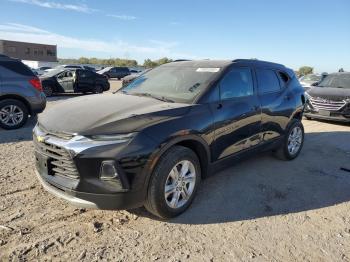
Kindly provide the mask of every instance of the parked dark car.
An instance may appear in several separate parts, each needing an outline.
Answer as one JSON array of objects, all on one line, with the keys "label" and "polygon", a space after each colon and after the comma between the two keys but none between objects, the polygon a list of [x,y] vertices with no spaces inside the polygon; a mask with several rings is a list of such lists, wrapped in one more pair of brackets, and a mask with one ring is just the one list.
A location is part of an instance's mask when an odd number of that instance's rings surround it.
[{"label": "parked dark car", "polygon": [[42,90],[41,82],[38,77],[34,74],[30,68],[25,65],[19,60],[7,57],[2,55],[0,58],[0,127],[7,129],[14,129],[19,128],[25,124],[29,115],[34,116],[44,110],[46,105],[46,98]]},{"label": "parked dark car", "polygon": [[337,121],[344,122],[350,122],[350,73],[347,73],[335,73],[325,76],[325,78],[314,87],[308,90],[306,94],[308,99],[308,102],[305,109],[305,117],[309,119],[320,119]]},{"label": "parked dark car", "polygon": [[96,73],[89,70],[77,69],[70,69],[66,70],[59,69],[51,71],[43,75],[41,78],[42,83],[44,92],[45,92],[46,96],[50,96],[56,93],[63,93],[67,92],[80,93],[85,93],[89,92],[96,93],[101,93],[110,89],[110,86],[107,78],[106,77]]},{"label": "parked dark car", "polygon": [[40,115],[34,134],[37,174],[44,187],[53,194],[79,206],[107,209],[126,209],[144,206],[155,215],[164,218],[175,217],[189,207],[202,179],[243,156],[265,150],[273,150],[280,158],[290,160],[297,157],[302,147],[304,138],[304,130],[301,122],[305,100],[304,92],[293,71],[282,65],[261,61],[240,59],[232,61],[187,61],[170,63],[157,67],[137,79],[117,93],[100,96],[92,96],[75,99],[55,106]]},{"label": "parked dark car", "polygon": [[98,73],[106,76],[109,78],[116,78],[119,80],[124,77],[131,74],[129,68],[125,67],[107,67],[97,72]]},{"label": "parked dark car", "polygon": [[145,70],[140,72],[136,72],[124,77],[122,80],[122,86],[124,87],[130,83],[137,78],[151,70],[152,69],[147,69]]}]

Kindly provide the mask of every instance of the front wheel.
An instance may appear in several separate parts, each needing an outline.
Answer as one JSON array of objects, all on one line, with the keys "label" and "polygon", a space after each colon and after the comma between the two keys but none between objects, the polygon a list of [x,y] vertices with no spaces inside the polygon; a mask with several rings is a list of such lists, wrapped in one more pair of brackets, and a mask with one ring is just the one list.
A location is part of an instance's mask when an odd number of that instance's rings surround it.
[{"label": "front wheel", "polygon": [[301,121],[296,119],[293,119],[289,126],[288,130],[282,144],[280,148],[275,152],[277,157],[283,160],[292,160],[296,158],[299,154],[303,146],[304,140],[304,129],[303,125]]},{"label": "front wheel", "polygon": [[179,215],[185,211],[191,204],[195,196],[199,184],[201,180],[201,170],[198,158],[194,152],[186,147],[178,146],[174,146],[167,151],[160,159],[153,173],[149,184],[147,197],[145,206],[148,211],[157,216],[164,219],[171,218]]}]

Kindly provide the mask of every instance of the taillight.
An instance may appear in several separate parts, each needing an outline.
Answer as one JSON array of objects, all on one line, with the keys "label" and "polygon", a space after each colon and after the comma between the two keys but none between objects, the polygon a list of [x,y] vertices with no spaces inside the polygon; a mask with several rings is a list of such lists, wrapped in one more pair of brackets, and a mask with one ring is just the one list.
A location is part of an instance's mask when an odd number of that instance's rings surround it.
[{"label": "taillight", "polygon": [[36,89],[41,92],[43,91],[40,79],[36,77],[37,78],[30,79],[29,81],[32,86]]}]

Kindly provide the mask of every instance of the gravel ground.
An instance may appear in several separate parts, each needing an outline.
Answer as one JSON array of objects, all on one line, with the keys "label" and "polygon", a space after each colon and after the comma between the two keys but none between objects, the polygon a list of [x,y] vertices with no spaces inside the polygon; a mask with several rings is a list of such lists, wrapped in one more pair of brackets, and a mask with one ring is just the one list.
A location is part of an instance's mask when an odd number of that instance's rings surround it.
[{"label": "gravel ground", "polygon": [[[350,125],[304,120],[306,135],[304,148],[296,160],[288,162],[280,161],[267,154],[248,159],[203,181],[197,196],[191,208],[184,215],[169,221],[161,221],[151,216],[143,209],[128,211],[107,211],[78,209],[44,191],[36,179],[34,172],[33,147],[31,140],[31,132],[36,119],[31,119],[23,129],[12,131],[0,131],[0,261],[46,260],[61,261],[93,261],[102,260],[125,261],[337,261],[350,261],[350,172],[341,170],[342,167],[350,170]],[[50,99],[48,106],[70,98],[73,96],[63,96]]]}]

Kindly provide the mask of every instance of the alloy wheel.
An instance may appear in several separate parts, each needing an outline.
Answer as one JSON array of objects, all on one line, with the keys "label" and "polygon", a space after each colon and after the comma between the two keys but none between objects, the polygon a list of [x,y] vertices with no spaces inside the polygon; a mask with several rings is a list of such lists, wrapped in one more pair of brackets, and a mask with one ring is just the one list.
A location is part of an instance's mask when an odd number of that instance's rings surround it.
[{"label": "alloy wheel", "polygon": [[303,135],[301,127],[297,126],[291,130],[291,131],[288,138],[288,151],[291,155],[295,155],[299,150],[302,144],[303,136]]},{"label": "alloy wheel", "polygon": [[24,117],[24,113],[21,108],[15,105],[7,105],[0,109],[0,120],[4,125],[11,126],[15,126],[22,122]]},{"label": "alloy wheel", "polygon": [[196,171],[194,165],[188,160],[183,160],[176,164],[171,170],[167,178],[165,185],[165,189],[164,194],[166,202],[169,207],[174,209],[179,208],[186,204],[192,195],[195,187],[196,179]]}]

